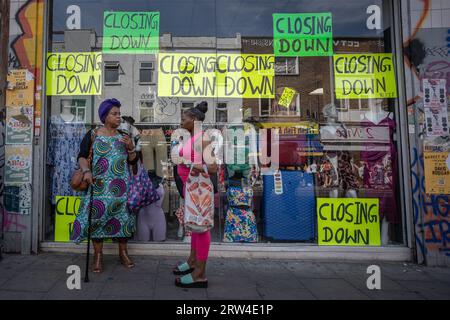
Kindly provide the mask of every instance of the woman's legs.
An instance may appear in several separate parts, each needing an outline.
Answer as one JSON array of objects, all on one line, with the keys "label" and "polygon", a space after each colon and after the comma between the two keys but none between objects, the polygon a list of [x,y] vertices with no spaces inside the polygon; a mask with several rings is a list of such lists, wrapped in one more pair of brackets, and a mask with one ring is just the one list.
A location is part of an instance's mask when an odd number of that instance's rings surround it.
[{"label": "woman's legs", "polygon": [[92,272],[97,273],[101,273],[103,270],[103,255],[102,251],[103,247],[103,239],[92,239],[92,241],[94,249],[94,261],[92,267]]},{"label": "woman's legs", "polygon": [[196,233],[192,233],[191,240],[191,250],[190,255],[187,262],[191,268],[195,268],[197,257],[197,251],[198,237]]},{"label": "woman's legs", "polygon": [[[209,253],[210,246],[211,240],[211,235],[210,231],[202,233],[193,233],[192,238],[193,240],[195,234],[196,239],[195,243],[196,247],[195,254],[196,252],[196,258],[195,269],[192,273],[192,278],[193,276],[194,281],[201,281],[206,280],[206,265]],[[191,252],[192,255],[192,249]]]},{"label": "woman's legs", "polygon": [[119,246],[119,256],[122,264],[127,268],[133,268],[135,265],[131,259],[129,258],[127,250],[127,243],[128,239],[126,238],[118,238]]}]

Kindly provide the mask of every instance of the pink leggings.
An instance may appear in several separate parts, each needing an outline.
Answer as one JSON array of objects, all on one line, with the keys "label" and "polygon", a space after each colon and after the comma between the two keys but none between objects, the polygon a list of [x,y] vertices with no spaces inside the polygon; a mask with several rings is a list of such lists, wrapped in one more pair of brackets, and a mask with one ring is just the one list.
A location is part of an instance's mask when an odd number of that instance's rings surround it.
[{"label": "pink leggings", "polygon": [[211,239],[211,235],[210,231],[207,231],[203,233],[192,233],[191,240],[191,249],[195,251],[196,253],[196,258],[198,261],[205,262],[207,261],[210,247]]}]

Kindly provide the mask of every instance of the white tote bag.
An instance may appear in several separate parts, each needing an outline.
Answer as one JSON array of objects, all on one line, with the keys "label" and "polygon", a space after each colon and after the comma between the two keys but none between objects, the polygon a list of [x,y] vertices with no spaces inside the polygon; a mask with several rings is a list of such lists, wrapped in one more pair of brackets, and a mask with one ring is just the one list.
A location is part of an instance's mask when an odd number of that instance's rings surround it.
[{"label": "white tote bag", "polygon": [[185,192],[185,209],[184,220],[186,229],[196,233],[203,233],[213,228],[214,224],[214,188],[205,165],[204,171],[206,172],[198,173],[193,172],[192,167],[186,183]]}]

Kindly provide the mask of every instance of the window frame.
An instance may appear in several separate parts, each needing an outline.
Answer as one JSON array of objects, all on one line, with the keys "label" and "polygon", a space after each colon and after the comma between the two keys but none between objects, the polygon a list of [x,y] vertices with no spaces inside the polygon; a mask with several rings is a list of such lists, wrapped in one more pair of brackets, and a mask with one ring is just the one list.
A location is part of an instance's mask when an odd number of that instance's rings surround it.
[{"label": "window frame", "polygon": [[[120,72],[121,68],[120,63],[119,61],[105,61],[104,64],[104,82],[105,86],[108,86],[121,85],[120,78]],[[113,68],[111,67],[117,68],[117,81],[115,82],[107,82],[106,73],[106,69],[109,68]]]},{"label": "window frame", "polygon": [[[140,62],[139,63],[139,85],[148,85],[155,84],[154,76],[155,66],[154,62],[152,61],[142,61]],[[142,81],[141,76],[141,71],[144,70],[150,70],[150,82],[144,81]],[[151,64],[151,67],[143,67],[143,64]]]}]

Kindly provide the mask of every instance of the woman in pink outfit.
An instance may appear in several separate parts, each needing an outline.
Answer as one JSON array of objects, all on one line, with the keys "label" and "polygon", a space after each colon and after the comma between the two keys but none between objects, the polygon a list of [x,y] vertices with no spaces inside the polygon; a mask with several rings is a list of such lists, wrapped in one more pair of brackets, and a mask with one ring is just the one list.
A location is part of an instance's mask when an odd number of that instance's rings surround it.
[{"label": "woman in pink outfit", "polygon": [[[175,285],[179,287],[188,288],[206,288],[208,284],[206,276],[206,265],[208,257],[211,240],[211,235],[210,230],[202,233],[192,233],[191,244],[191,251],[188,260],[174,268],[173,273],[183,277],[175,279]],[[202,102],[195,107],[188,110],[183,113],[181,121],[182,128],[190,132],[191,137],[184,145],[179,154],[184,160],[192,163],[192,174],[199,174],[204,171],[203,151],[212,142],[201,132],[194,132],[194,125],[196,121],[204,122],[205,116],[208,109],[206,102]],[[185,194],[186,182],[189,176],[191,168],[185,164],[181,164],[177,166],[178,173],[183,183],[183,194]],[[207,164],[208,174],[214,174],[218,171],[216,164]]]}]

